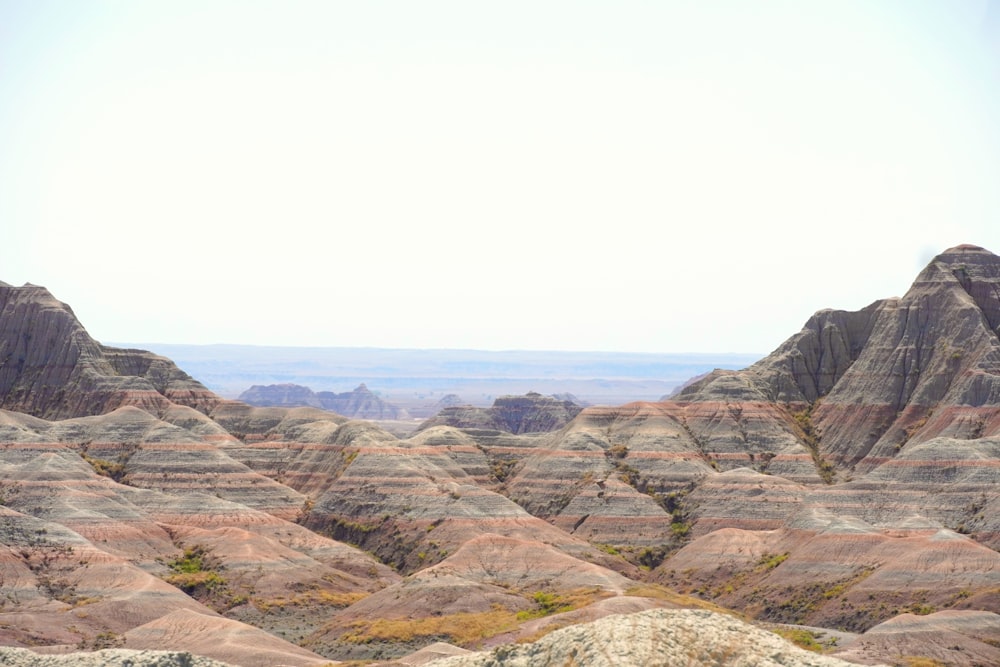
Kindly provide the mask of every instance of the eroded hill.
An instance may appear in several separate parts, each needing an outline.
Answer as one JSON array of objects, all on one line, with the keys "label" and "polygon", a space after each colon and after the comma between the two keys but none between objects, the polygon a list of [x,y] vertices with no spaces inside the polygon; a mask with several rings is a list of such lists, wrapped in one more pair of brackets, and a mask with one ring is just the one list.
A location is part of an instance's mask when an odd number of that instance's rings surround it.
[{"label": "eroded hill", "polygon": [[[959,245],[934,259],[903,298],[877,302],[859,312],[821,311],[772,354],[744,371],[717,371],[690,384],[670,400],[584,409],[554,432],[521,434],[492,423],[433,424],[402,440],[373,424],[311,407],[268,408],[218,398],[164,357],[100,345],[45,288],[0,286],[0,571],[0,643],[57,652],[114,647],[187,651],[237,665],[320,664],[331,659],[388,660],[423,650],[427,656],[453,653],[439,642],[472,650],[537,637],[560,626],[659,607],[726,607],[751,621],[823,627],[842,632],[823,649],[849,660],[890,662],[920,656],[959,666],[994,660],[1000,565],[997,521],[1000,448],[1000,259],[979,247]],[[809,631],[787,626],[783,632],[808,645]]]}]

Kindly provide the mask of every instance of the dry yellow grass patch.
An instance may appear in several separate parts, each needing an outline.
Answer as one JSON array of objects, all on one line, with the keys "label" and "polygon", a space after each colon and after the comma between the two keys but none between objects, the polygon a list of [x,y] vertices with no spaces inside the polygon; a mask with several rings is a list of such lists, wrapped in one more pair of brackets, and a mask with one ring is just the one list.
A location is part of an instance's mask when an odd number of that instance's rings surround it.
[{"label": "dry yellow grass patch", "polygon": [[258,610],[265,613],[272,609],[282,609],[286,607],[302,607],[319,606],[339,608],[345,608],[367,597],[370,593],[364,592],[356,592],[334,593],[327,591],[314,589],[305,591],[289,597],[280,597],[267,599],[259,598],[253,598],[252,602]]},{"label": "dry yellow grass patch", "polygon": [[939,661],[931,658],[912,656],[903,656],[901,659],[906,666],[907,667],[946,667],[945,663]]},{"label": "dry yellow grass patch", "polygon": [[517,614],[518,619],[523,621],[566,612],[588,606],[601,599],[611,597],[615,594],[597,587],[577,589],[560,593],[549,593],[539,590],[529,597],[536,605],[536,609],[522,611]]},{"label": "dry yellow grass patch", "polygon": [[436,638],[445,637],[452,643],[462,646],[470,646],[492,636],[516,629],[518,625],[516,614],[507,610],[497,608],[488,612],[462,613],[412,620],[398,619],[357,620],[350,625],[352,629],[339,638],[343,641],[353,643],[367,643],[373,641],[407,642],[419,638]]},{"label": "dry yellow grass patch", "polygon": [[[581,608],[614,594],[598,588],[587,588],[558,593],[539,592],[527,597],[535,602],[537,610],[516,612],[496,606],[489,612],[469,612],[415,619],[391,619],[357,620],[350,624],[351,629],[340,637],[341,641],[353,643],[366,643],[375,641],[407,642],[416,639],[438,638],[463,647],[474,647],[483,640],[497,635],[516,630],[524,621]],[[563,625],[552,623],[552,627],[540,630],[539,637]]]}]

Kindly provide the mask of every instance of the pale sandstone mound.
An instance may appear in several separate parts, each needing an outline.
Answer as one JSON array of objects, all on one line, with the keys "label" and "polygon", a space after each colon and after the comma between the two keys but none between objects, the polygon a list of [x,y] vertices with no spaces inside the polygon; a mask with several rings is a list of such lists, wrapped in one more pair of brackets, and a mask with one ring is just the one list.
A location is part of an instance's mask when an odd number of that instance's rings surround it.
[{"label": "pale sandstone mound", "polygon": [[634,614],[609,616],[594,622],[557,630],[531,644],[501,646],[491,651],[447,658],[431,663],[435,667],[529,667],[580,664],[590,667],[667,666],[788,667],[849,667],[851,663],[799,649],[776,635],[728,616],[707,611],[655,609]]},{"label": "pale sandstone mound", "polygon": [[161,651],[153,650],[107,649],[91,652],[80,652],[58,655],[43,655],[27,649],[20,648],[0,647],[0,665],[11,667],[233,667],[232,665],[186,652]]}]

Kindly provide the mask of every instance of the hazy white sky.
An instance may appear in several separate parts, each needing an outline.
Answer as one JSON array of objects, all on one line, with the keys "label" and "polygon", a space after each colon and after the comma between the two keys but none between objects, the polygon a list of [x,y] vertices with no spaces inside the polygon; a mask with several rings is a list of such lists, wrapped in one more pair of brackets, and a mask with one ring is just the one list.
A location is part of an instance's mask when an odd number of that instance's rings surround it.
[{"label": "hazy white sky", "polygon": [[71,305],[92,335],[103,341],[650,351],[770,351],[821,307],[854,309],[903,292],[933,254],[963,242],[1000,252],[1000,11],[997,1],[545,1],[99,1],[0,0],[0,281],[42,284]]}]

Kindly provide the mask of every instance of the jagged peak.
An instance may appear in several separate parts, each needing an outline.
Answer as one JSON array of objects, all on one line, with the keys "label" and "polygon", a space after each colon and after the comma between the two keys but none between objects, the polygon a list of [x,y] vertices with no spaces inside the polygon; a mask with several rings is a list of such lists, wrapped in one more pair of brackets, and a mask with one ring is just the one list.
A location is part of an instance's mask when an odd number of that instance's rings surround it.
[{"label": "jagged peak", "polygon": [[29,291],[44,294],[49,296],[53,296],[49,289],[47,287],[29,282],[25,282],[21,287],[17,287],[3,282],[3,286],[11,288],[20,291]]},{"label": "jagged peak", "polygon": [[957,290],[963,290],[962,299],[970,298],[978,308],[994,336],[1000,337],[1000,257],[979,246],[964,244],[946,250],[929,263],[913,283],[904,300],[911,301],[930,295],[947,293],[960,294]]},{"label": "jagged peak", "polygon": [[936,256],[929,264],[917,279],[918,283],[927,272],[935,267],[942,267],[951,272],[962,270],[972,274],[983,273],[994,276],[1000,269],[1000,257],[983,247],[971,244],[963,244],[948,249]]}]

